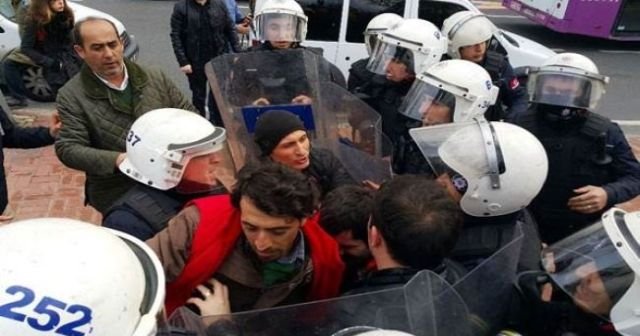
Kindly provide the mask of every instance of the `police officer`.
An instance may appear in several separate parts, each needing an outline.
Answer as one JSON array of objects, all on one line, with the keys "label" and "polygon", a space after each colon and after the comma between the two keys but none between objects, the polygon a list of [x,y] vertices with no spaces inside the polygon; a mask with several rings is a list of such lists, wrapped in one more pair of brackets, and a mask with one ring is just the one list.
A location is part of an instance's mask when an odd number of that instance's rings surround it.
[{"label": "police officer", "polygon": [[[495,121],[506,119],[525,111],[527,107],[527,93],[523,83],[519,82],[509,61],[505,50],[493,36],[497,30],[493,24],[484,14],[468,11],[459,11],[448,18],[443,23],[442,32],[449,40],[447,55],[453,59],[462,59],[474,62],[484,67],[490,75],[494,84],[500,88],[500,94],[496,104],[488,110],[485,115],[488,120]],[[507,106],[505,110],[502,105]]]},{"label": "police officer", "polygon": [[[541,244],[535,230],[535,224],[523,210],[541,189],[547,174],[548,164],[544,148],[534,136],[525,130],[512,124],[476,119],[470,122],[454,123],[411,129],[410,134],[432,168],[440,183],[457,203],[464,214],[463,230],[451,258],[461,263],[471,270],[508,246],[522,234],[522,245],[514,247],[508,254],[510,261],[500,267],[498,276],[509,279],[515,276],[517,270],[538,269]],[[496,317],[506,317],[511,286],[503,287],[494,290],[503,294],[497,296],[492,304],[493,313],[481,316],[489,323],[490,330],[496,327]],[[482,312],[487,302],[468,301],[471,311]],[[465,287],[472,292],[476,289]]]},{"label": "police officer", "polygon": [[[407,128],[436,125],[446,123],[467,121],[477,117],[482,118],[487,108],[495,103],[498,92],[498,88],[492,85],[490,76],[480,65],[464,60],[446,60],[433,65],[419,75],[405,98],[399,110],[400,114],[408,118]],[[395,172],[401,174],[406,173],[415,174],[432,173],[421,153],[407,134],[401,138],[394,154],[393,166]]]},{"label": "police officer", "polygon": [[557,241],[584,227],[599,218],[601,214],[612,206],[626,201],[640,194],[640,167],[620,127],[605,117],[593,112],[604,92],[609,77],[600,75],[595,64],[585,56],[572,53],[564,53],[553,56],[540,67],[531,71],[530,84],[531,106],[526,113],[515,119],[515,123],[529,130],[542,142],[550,159],[549,176],[541,192],[532,203],[531,209],[537,220],[543,240],[548,243]]},{"label": "police officer", "polygon": [[208,123],[205,118],[188,111],[176,109],[159,109],[147,113],[136,120],[132,126],[127,137],[127,157],[118,168],[125,174],[140,183],[125,194],[106,212],[103,221],[103,226],[128,233],[142,240],[149,239],[164,228],[169,220],[179,212],[187,201],[208,195],[228,193],[220,181],[222,176],[233,177],[233,169],[224,170],[225,165],[231,165],[230,160],[223,160],[226,143],[226,130]]},{"label": "police officer", "polygon": [[[255,15],[255,21],[256,35],[261,44],[248,50],[253,51],[268,51],[277,50],[296,49],[300,48],[309,50],[322,56],[323,50],[319,48],[311,48],[300,45],[306,38],[308,19],[300,5],[295,0],[267,0]],[[342,87],[346,87],[346,82],[342,73],[335,65],[331,64],[331,80]],[[292,68],[287,63],[283,63],[282,67],[285,72]]]},{"label": "police officer", "polygon": [[518,286],[524,298],[524,309],[521,315],[521,323],[518,330],[530,335],[572,335],[576,336],[635,335],[640,334],[640,322],[637,318],[640,265],[634,247],[638,245],[640,212],[627,213],[617,208],[612,208],[602,215],[600,220],[563,240],[548,247],[542,253],[542,264],[544,269],[536,273],[528,272],[519,276]]},{"label": "police officer", "polygon": [[[531,247],[539,250],[540,245],[533,243],[536,235],[533,222],[527,221],[522,211],[540,191],[547,175],[548,166],[546,154],[542,145],[532,134],[515,125],[499,122],[488,122],[482,119],[476,119],[472,121],[411,129],[409,132],[433,170],[438,180],[458,203],[466,215],[463,233],[454,253],[458,259],[468,265],[473,266],[499,249],[509,235],[517,221],[523,222],[525,234],[531,233]],[[535,251],[522,256],[535,259],[539,254]],[[538,266],[535,260],[531,265]]]},{"label": "police officer", "polygon": [[[370,20],[364,32],[364,40],[368,55],[370,56],[378,41],[378,34],[382,33],[394,27],[404,19],[400,15],[393,13],[382,13]],[[365,82],[369,81],[374,74],[367,70],[366,66],[369,62],[369,57],[357,61],[352,64],[349,70],[349,76],[347,82],[347,88],[350,90],[362,86]]]},{"label": "police officer", "polygon": [[404,97],[408,92],[416,76],[424,68],[438,62],[446,51],[446,40],[441,34],[437,27],[427,21],[418,19],[405,19],[391,29],[378,35],[379,40],[372,52],[367,69],[376,74],[367,82],[351,91],[360,97],[381,115],[383,133],[395,144],[400,136],[406,131],[405,120],[398,116],[398,109]]},{"label": "police officer", "polygon": [[23,306],[15,318],[3,314],[0,318],[0,329],[5,336],[59,335],[65,333],[69,335],[154,335],[157,328],[156,316],[161,315],[165,293],[165,278],[162,266],[153,251],[142,242],[124,233],[107,229],[91,224],[69,219],[51,218],[42,218],[16,222],[0,227],[0,252],[3,257],[0,263],[0,290],[3,303],[21,299]]}]

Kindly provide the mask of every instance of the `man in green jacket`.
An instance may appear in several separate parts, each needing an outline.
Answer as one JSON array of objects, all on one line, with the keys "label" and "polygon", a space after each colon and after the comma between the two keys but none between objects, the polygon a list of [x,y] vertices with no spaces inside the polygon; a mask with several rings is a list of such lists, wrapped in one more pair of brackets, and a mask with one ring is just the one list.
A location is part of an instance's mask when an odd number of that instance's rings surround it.
[{"label": "man in green jacket", "polygon": [[67,82],[60,90],[57,97],[57,107],[62,123],[62,128],[55,146],[58,158],[68,167],[86,172],[85,194],[86,202],[103,213],[135,183],[116,169],[125,156],[125,141],[136,141],[133,136],[125,134],[137,117],[151,110],[170,107],[195,111],[195,109],[174,84],[160,71],[148,69],[124,59],[123,54],[123,44],[113,23],[104,19],[91,17],[77,23],[74,29],[75,50],[85,62],[80,73]]}]

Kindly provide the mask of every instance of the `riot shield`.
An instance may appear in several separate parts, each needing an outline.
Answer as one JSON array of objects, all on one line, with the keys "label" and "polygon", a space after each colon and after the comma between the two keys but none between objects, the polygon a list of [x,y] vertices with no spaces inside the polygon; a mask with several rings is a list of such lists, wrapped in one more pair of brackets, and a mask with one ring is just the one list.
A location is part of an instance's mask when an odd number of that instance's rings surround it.
[{"label": "riot shield", "polygon": [[488,258],[483,261],[453,286],[463,299],[469,310],[474,335],[496,335],[502,326],[507,312],[513,291],[513,286],[516,276],[517,267],[523,242],[524,235],[521,223],[515,223],[508,237],[503,244],[501,248]]},{"label": "riot shield", "polygon": [[232,150],[232,154],[237,166],[242,167],[245,162],[245,156],[255,157],[255,150],[252,145],[252,138],[247,131],[242,114],[242,107],[256,105],[271,105],[292,104],[295,98],[304,95],[314,101],[318,91],[317,84],[320,80],[330,80],[329,63],[320,56],[303,49],[288,49],[286,50],[261,51],[233,54],[227,54],[216,57],[206,65],[205,71],[228,135]]},{"label": "riot shield", "polygon": [[[257,52],[220,56],[211,61],[206,68],[208,79],[227,130],[232,156],[236,167],[241,167],[247,162],[260,156],[253,139],[254,126],[261,113],[274,109],[286,110],[297,115],[303,120],[311,140],[312,146],[329,149],[338,157],[356,181],[371,180],[379,183],[391,177],[391,170],[388,161],[382,160],[383,148],[390,148],[388,139],[382,135],[380,117],[375,111],[343,88],[330,81],[330,64],[322,57],[304,49]],[[309,99],[296,99],[301,95]]]},{"label": "riot shield", "polygon": [[406,286],[386,290],[290,306],[232,314],[227,316],[201,317],[184,308],[175,312],[168,321],[173,327],[187,329],[201,336],[223,335],[262,336],[270,335],[287,336],[312,336],[353,335],[358,332],[379,328],[403,331],[419,336],[455,335],[461,336],[472,335],[469,323],[469,315],[464,303],[457,292],[439,276],[429,271],[419,272]]}]

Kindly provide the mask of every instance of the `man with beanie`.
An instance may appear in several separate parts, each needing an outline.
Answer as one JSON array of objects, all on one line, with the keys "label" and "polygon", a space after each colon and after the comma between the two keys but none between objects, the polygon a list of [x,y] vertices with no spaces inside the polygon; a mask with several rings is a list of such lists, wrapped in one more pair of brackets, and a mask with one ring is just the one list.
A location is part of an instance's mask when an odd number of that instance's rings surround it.
[{"label": "man with beanie", "polygon": [[[227,287],[230,312],[236,312],[298,303],[308,300],[319,300],[333,297],[338,294],[344,266],[340,258],[337,243],[318,225],[315,213],[318,202],[318,193],[313,183],[301,173],[282,165],[267,162],[255,165],[247,165],[239,171],[237,184],[231,195],[210,196],[192,201],[175,217],[169,222],[168,227],[146,243],[157,253],[165,271],[167,280],[166,310],[169,314],[178,307],[186,303],[198,287],[205,299],[213,293],[204,290],[204,284],[215,279]],[[195,300],[195,304],[203,314],[212,310],[210,300]]]},{"label": "man with beanie", "polygon": [[258,118],[255,129],[254,140],[259,149],[261,158],[265,160],[269,159],[294,169],[300,171],[316,184],[321,193],[321,198],[330,191],[342,185],[355,183],[337,157],[329,150],[318,148],[312,148],[309,137],[302,121],[293,113],[282,110],[271,110],[263,114]]}]

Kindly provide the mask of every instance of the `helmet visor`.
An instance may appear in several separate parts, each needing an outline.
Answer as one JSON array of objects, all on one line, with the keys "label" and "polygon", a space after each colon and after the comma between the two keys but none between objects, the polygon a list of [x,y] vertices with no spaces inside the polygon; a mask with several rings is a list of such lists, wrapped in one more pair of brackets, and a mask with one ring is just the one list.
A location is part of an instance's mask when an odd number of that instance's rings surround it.
[{"label": "helmet visor", "polygon": [[256,32],[257,36],[261,41],[280,42],[299,42],[303,41],[303,34],[305,30],[306,20],[293,14],[283,13],[265,13],[257,16],[256,19]]},{"label": "helmet visor", "polygon": [[409,134],[416,143],[425,158],[431,167],[435,175],[439,177],[446,175],[455,183],[455,175],[459,175],[468,181],[478,180],[485,176],[490,176],[489,180],[492,185],[488,187],[496,189],[500,186],[500,174],[505,172],[504,162],[501,149],[492,125],[484,120],[476,120],[472,121],[410,129]]},{"label": "helmet visor", "polygon": [[401,69],[403,66],[408,74],[415,75],[414,68],[414,58],[413,51],[407,48],[386,43],[382,41],[378,41],[374,47],[373,52],[367,65],[367,69],[372,72],[381,75],[386,75],[393,68]]},{"label": "helmet visor", "polygon": [[575,304],[582,309],[608,319],[611,309],[630,287],[634,278],[634,273],[628,266],[620,255],[604,228],[603,223],[600,221],[543,250],[542,261],[546,270],[557,285],[572,298]]},{"label": "helmet visor", "polygon": [[421,80],[416,80],[405,98],[399,110],[401,114],[414,120],[421,121],[423,126],[427,126],[453,122],[453,114],[455,110],[455,103],[456,99],[454,95],[447,91]]},{"label": "helmet visor", "polygon": [[599,99],[605,91],[605,77],[597,75],[587,75],[583,73],[575,73],[569,72],[565,69],[559,70],[552,68],[551,69],[533,70],[530,75],[528,87],[532,103],[536,103],[575,108],[590,109],[595,108]]}]

